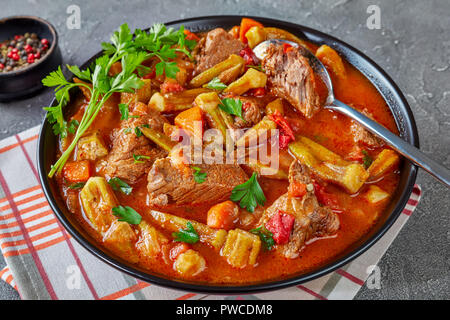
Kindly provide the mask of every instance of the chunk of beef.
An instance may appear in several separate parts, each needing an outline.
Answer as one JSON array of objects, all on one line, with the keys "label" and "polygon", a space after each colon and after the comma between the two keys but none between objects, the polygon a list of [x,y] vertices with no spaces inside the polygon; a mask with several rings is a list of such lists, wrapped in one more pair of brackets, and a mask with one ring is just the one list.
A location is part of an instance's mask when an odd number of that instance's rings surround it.
[{"label": "chunk of beef", "polygon": [[201,168],[201,172],[207,173],[206,180],[202,183],[195,182],[192,169],[187,165],[180,163],[176,163],[169,158],[165,158],[155,161],[148,175],[148,189],[150,197],[150,202],[155,205],[162,206],[173,204],[179,205],[188,204],[216,203],[228,199],[234,187],[247,181],[248,178],[244,171],[238,165],[218,164],[201,164],[196,166]]},{"label": "chunk of beef", "polygon": [[[262,218],[262,223],[267,223],[272,217],[280,212],[291,215],[295,218],[293,228],[288,243],[281,245],[277,245],[284,256],[290,258],[296,258],[302,249],[308,241],[319,237],[330,236],[336,233],[339,228],[339,217],[330,208],[320,205],[314,193],[314,189],[310,190],[302,198],[290,197],[288,193],[279,197],[265,212]],[[308,185],[313,183],[308,168],[295,160],[290,167],[289,176],[290,183],[297,181]]]},{"label": "chunk of beef", "polygon": [[268,87],[274,94],[285,99],[303,114],[307,118],[311,118],[314,114],[320,110],[320,101],[316,88],[314,73],[307,60],[301,53],[300,49],[293,47],[285,53],[282,46],[271,45],[268,49],[267,55],[262,62],[262,67],[265,69],[268,76]]},{"label": "chunk of beef", "polygon": [[240,41],[221,28],[216,28],[216,29],[209,31],[199,42],[195,51],[197,51],[195,56],[197,63],[195,70],[195,74],[198,74],[227,59],[232,54],[238,54],[244,48],[244,44]]},{"label": "chunk of beef", "polygon": [[[350,131],[353,136],[355,142],[357,143],[361,143],[367,146],[374,147],[379,147],[385,144],[384,143],[384,142],[376,136],[374,135],[363,127],[362,125],[357,122],[352,120],[351,122]],[[364,109],[360,112],[362,113],[373,120],[373,116],[365,109]]]},{"label": "chunk of beef", "polygon": [[260,122],[262,118],[262,114],[264,110],[264,102],[260,99],[253,97],[239,97],[243,104],[242,108],[243,110],[243,119],[239,117],[235,116],[234,119],[234,124],[236,128],[244,128],[251,127]]},{"label": "chunk of beef", "polygon": [[[142,135],[138,137],[135,132],[135,128],[149,125],[148,126],[154,129],[162,132],[163,124],[167,121],[157,111],[140,109],[140,113],[138,118],[132,118],[122,121],[121,127],[113,132],[112,137],[112,147],[110,152],[100,166],[103,173],[111,177],[117,177],[129,183],[135,183],[139,178],[143,176],[149,171],[152,164],[155,160],[167,156],[167,152],[159,148]],[[139,155],[149,157],[149,159],[141,159],[141,161],[136,162],[133,155]],[[137,115],[134,111],[131,115]]]}]

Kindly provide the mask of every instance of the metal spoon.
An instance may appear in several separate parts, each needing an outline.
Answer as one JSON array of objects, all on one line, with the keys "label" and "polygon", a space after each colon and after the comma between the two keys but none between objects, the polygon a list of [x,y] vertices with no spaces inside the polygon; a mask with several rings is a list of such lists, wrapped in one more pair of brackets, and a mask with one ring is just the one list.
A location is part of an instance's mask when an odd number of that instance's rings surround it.
[{"label": "metal spoon", "polygon": [[348,116],[362,125],[371,132],[379,137],[383,140],[395,150],[417,165],[425,170],[448,187],[450,187],[450,170],[430,158],[415,147],[411,145],[376,122],[349,106],[334,98],[333,86],[329,75],[326,69],[319,59],[311,52],[302,46],[294,42],[280,39],[270,39],[258,44],[253,50],[254,54],[261,60],[266,56],[268,48],[270,44],[280,45],[287,43],[302,50],[302,55],[308,59],[309,63],[315,74],[321,77],[328,89],[328,95],[324,106],[325,108],[339,112]]}]

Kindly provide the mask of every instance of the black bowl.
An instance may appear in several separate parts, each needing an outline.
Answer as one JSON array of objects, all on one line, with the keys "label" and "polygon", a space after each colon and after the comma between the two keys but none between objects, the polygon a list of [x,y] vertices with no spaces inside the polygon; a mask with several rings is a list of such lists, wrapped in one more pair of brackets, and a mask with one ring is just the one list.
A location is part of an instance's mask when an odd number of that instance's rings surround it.
[{"label": "black bowl", "polygon": [[[89,251],[97,257],[112,266],[132,276],[151,283],[163,286],[195,292],[213,293],[218,294],[249,293],[273,290],[300,284],[314,279],[340,268],[360,255],[377,242],[396,220],[405,206],[412,192],[418,169],[408,161],[402,161],[400,182],[390,204],[384,214],[370,232],[349,248],[321,267],[308,273],[291,275],[289,278],[241,285],[222,286],[168,279],[165,275],[151,273],[141,268],[132,265],[114,255],[98,245],[92,239],[80,226],[68,211],[63,200],[60,196],[55,182],[47,177],[51,165],[55,159],[56,138],[52,132],[50,124],[45,120],[41,129],[37,156],[39,173],[43,188],[48,201],[63,225],[74,238]],[[252,17],[265,25],[283,28],[314,43],[326,44],[334,48],[353,65],[369,78],[369,79],[382,95],[389,105],[402,138],[417,147],[419,146],[417,128],[410,108],[406,100],[398,87],[384,71],[370,59],[356,49],[331,36],[309,28],[291,23],[266,18]],[[177,28],[182,24],[192,32],[205,31],[218,27],[230,28],[240,23],[242,16],[210,16],[174,21],[166,24]],[[87,67],[93,61],[94,57],[85,63],[83,67]]]},{"label": "black bowl", "polygon": [[0,101],[6,101],[18,98],[23,98],[29,96],[33,93],[42,88],[41,80],[49,73],[57,68],[61,64],[62,58],[58,45],[58,36],[54,27],[48,22],[38,17],[30,16],[15,16],[6,18],[0,20],[0,42],[12,38],[15,34],[36,33],[40,39],[45,38],[50,41],[50,47],[44,56],[34,63],[25,68],[5,73],[0,73]]}]

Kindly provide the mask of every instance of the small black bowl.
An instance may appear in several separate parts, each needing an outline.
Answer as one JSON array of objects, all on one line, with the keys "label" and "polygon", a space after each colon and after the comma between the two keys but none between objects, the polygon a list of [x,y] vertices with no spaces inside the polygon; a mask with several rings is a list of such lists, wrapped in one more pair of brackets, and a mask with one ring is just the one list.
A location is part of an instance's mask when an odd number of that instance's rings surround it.
[{"label": "small black bowl", "polygon": [[[283,278],[237,285],[221,285],[191,281],[185,281],[169,278],[165,275],[152,272],[131,264],[118,257],[97,243],[82,227],[68,210],[64,201],[60,195],[58,187],[54,179],[50,179],[47,175],[52,165],[55,161],[57,138],[52,131],[51,125],[45,118],[39,136],[37,157],[39,176],[44,193],[51,207],[62,224],[71,235],[86,249],[101,260],[121,271],[141,280],[162,286],[194,292],[218,294],[242,294],[255,293],[279,289],[303,283],[315,279],[342,267],[359,256],[372,246],[385,234],[398,218],[405,206],[411,194],[415,183],[418,168],[409,161],[402,161],[400,179],[396,192],[392,197],[391,202],[372,229],[360,239],[326,263],[309,272],[293,274]],[[413,145],[419,147],[418,133],[413,114],[402,92],[392,79],[375,62],[353,47],[331,36],[316,30],[296,24],[273,19],[247,16],[258,21],[267,26],[282,28],[316,44],[327,44],[337,50],[342,56],[367,77],[387,102],[397,125],[401,138]],[[181,25],[193,32],[201,32],[210,30],[217,27],[230,28],[240,23],[242,16],[212,16],[186,19],[166,23],[166,25],[177,28]],[[81,66],[81,69],[87,68],[103,52],[99,52]],[[56,104],[54,99],[50,105]]]},{"label": "small black bowl", "polygon": [[62,58],[58,45],[58,36],[54,27],[48,22],[38,17],[32,16],[15,16],[6,18],[0,19],[0,42],[13,38],[16,34],[36,33],[40,39],[45,38],[50,41],[50,47],[43,57],[34,63],[25,68],[5,73],[0,73],[0,101],[6,101],[19,98],[23,98],[29,96],[33,93],[42,88],[42,79],[61,64]]}]

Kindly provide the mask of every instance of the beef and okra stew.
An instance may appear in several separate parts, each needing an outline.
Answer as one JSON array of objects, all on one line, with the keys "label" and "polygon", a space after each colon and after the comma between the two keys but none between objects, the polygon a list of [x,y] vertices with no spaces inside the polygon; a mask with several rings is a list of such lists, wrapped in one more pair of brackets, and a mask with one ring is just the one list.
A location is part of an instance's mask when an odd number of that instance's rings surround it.
[{"label": "beef and okra stew", "polygon": [[[103,43],[104,54],[85,70],[72,66],[67,66],[74,75],[73,81],[67,81],[60,69],[45,78],[43,84],[56,87],[57,104],[46,109],[55,134],[59,135],[56,159],[48,175],[56,181],[69,211],[98,244],[117,257],[138,267],[168,278],[213,284],[244,284],[283,278],[316,269],[340,254],[368,232],[386,208],[398,184],[400,157],[375,136],[345,116],[323,108],[326,88],[311,68],[298,46],[272,44],[262,62],[255,56],[252,49],[261,42],[273,38],[290,40],[312,51],[325,65],[331,76],[337,98],[362,112],[395,133],[397,129],[387,104],[371,83],[331,47],[307,42],[284,30],[264,25],[251,19],[243,18],[240,25],[227,30],[220,28],[197,34],[183,28],[173,29],[158,23],[147,31],[136,30],[132,33],[125,23],[113,34],[109,43]],[[249,159],[265,151],[266,157]]]}]

